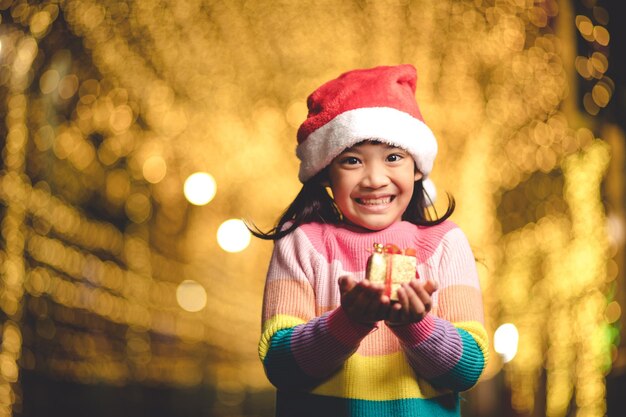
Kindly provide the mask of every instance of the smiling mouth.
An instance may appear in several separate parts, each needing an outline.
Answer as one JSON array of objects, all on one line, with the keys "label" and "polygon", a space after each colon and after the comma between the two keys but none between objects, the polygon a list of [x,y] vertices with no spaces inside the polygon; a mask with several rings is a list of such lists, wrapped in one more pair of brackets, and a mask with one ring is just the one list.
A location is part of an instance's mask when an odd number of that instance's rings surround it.
[{"label": "smiling mouth", "polygon": [[356,198],[355,201],[359,204],[367,206],[377,206],[389,204],[394,198],[395,200],[395,196],[385,196],[387,197],[375,198],[368,199],[364,198]]}]

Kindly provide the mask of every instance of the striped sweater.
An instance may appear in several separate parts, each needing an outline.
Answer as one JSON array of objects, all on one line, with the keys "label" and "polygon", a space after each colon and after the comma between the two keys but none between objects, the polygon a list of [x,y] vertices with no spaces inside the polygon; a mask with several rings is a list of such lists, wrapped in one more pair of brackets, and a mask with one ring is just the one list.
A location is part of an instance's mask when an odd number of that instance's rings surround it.
[{"label": "striped sweater", "polygon": [[[340,225],[307,223],[276,242],[267,277],[264,298],[259,354],[270,382],[277,387],[277,417],[325,416],[460,416],[459,392],[469,389],[476,383],[486,364],[488,353],[488,340],[483,324],[482,300],[474,258],[465,235],[453,222],[446,221],[436,226],[422,227],[406,222],[398,222],[381,231],[366,233],[352,231]],[[358,280],[364,279],[367,259],[375,243],[392,243],[402,248],[417,248],[418,276],[438,281],[439,287],[433,295],[433,309],[423,320],[413,324],[389,327],[382,322],[373,325],[365,325],[352,321],[340,307],[339,276],[351,274]]]}]

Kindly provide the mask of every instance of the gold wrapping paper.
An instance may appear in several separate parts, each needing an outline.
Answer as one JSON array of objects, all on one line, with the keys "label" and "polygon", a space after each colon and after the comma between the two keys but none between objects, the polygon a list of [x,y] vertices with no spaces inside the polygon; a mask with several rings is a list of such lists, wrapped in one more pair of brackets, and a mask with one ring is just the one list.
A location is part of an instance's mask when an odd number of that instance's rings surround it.
[{"label": "gold wrapping paper", "polygon": [[393,245],[385,245],[374,243],[374,251],[368,260],[366,271],[366,279],[376,283],[381,283],[385,285],[385,294],[389,296],[391,300],[398,301],[397,290],[403,283],[408,282],[417,276],[417,271],[416,267],[417,263],[414,250],[408,250],[402,251]]}]

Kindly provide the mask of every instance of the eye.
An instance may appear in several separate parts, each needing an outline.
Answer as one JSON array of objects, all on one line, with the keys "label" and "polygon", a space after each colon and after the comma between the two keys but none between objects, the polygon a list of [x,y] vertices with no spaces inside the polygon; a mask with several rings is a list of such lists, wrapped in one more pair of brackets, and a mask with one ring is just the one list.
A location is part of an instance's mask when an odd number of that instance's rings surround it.
[{"label": "eye", "polygon": [[349,156],[342,158],[340,161],[341,164],[346,165],[355,165],[360,163],[360,160],[357,158],[353,156]]},{"label": "eye", "polygon": [[387,156],[387,158],[386,158],[388,162],[396,162],[401,160],[405,157],[404,156],[400,154],[395,153]]}]

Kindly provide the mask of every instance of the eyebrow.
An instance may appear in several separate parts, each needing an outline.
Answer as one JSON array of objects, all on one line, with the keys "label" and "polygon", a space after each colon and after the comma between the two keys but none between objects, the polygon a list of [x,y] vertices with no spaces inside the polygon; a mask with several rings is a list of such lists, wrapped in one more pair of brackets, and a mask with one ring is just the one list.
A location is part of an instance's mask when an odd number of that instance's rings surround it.
[{"label": "eyebrow", "polygon": [[341,153],[350,151],[351,149],[355,149],[360,147],[365,144],[369,143],[370,144],[377,144],[385,146],[386,149],[399,149],[405,151],[407,151],[405,149],[400,146],[395,145],[384,142],[382,142],[375,140],[367,140],[358,143],[347,148],[342,151],[343,152]]},{"label": "eyebrow", "polygon": [[400,146],[384,143],[387,149],[399,149],[407,151],[406,150]]}]

